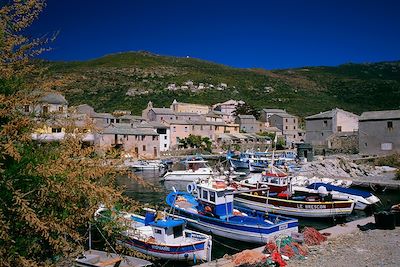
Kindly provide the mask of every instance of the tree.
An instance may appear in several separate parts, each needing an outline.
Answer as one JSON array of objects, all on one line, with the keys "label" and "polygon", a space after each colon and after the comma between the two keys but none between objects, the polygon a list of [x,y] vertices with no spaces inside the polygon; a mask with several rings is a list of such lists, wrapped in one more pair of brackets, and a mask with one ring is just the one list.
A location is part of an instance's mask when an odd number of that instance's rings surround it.
[{"label": "tree", "polygon": [[114,185],[115,169],[110,166],[110,160],[95,156],[93,147],[82,148],[81,135],[70,135],[59,143],[42,143],[33,141],[31,137],[33,130],[41,127],[44,121],[34,116],[27,116],[21,113],[21,107],[33,104],[35,99],[31,94],[33,81],[43,71],[29,59],[47,50],[44,46],[52,38],[40,38],[32,39],[24,36],[23,32],[39,15],[45,5],[44,1],[38,0],[23,1],[15,0],[0,6],[0,204],[0,257],[2,266],[39,266],[55,264],[56,257],[75,252],[82,244],[85,225],[93,217],[93,213],[101,202],[109,206],[124,199]]},{"label": "tree", "polygon": [[211,140],[207,137],[200,137],[202,136],[194,135],[190,134],[187,138],[180,139],[179,141],[179,145],[185,148],[198,148],[205,151],[211,152],[211,148],[212,144]]},{"label": "tree", "polygon": [[256,109],[256,108],[249,104],[245,103],[241,104],[238,104],[238,105],[233,113],[234,116],[243,115],[252,115],[257,119],[259,119],[260,115],[260,111]]}]

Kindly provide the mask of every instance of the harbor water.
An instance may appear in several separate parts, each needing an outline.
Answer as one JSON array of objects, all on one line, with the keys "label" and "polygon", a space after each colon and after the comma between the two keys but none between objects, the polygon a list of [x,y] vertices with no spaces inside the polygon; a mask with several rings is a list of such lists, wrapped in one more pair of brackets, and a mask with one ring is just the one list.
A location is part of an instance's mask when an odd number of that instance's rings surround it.
[{"label": "harbor water", "polygon": [[[187,182],[175,182],[168,181],[162,182],[160,177],[161,173],[157,171],[146,171],[144,172],[136,172],[134,173],[144,179],[145,184],[140,183],[127,176],[122,176],[118,178],[118,183],[125,187],[125,195],[126,195],[138,201],[145,206],[147,206],[161,210],[167,207],[165,200],[168,193],[171,192],[173,187],[179,191],[186,191]],[[222,257],[226,254],[233,254],[245,249],[250,249],[260,246],[258,245],[245,243],[237,241],[226,239],[217,236],[213,236],[213,251],[212,255],[214,259]],[[331,219],[299,219],[300,229],[307,226],[321,230],[335,225],[339,223],[344,223],[347,221],[351,221],[371,215],[372,211],[360,211],[356,210],[344,220],[338,221]],[[381,199],[381,204],[374,208],[378,210],[384,210],[396,203],[400,203],[400,194],[398,191],[386,190],[384,192],[380,191],[372,192]],[[168,266],[184,266],[177,263],[169,263]],[[359,188],[366,191],[368,189]]]}]

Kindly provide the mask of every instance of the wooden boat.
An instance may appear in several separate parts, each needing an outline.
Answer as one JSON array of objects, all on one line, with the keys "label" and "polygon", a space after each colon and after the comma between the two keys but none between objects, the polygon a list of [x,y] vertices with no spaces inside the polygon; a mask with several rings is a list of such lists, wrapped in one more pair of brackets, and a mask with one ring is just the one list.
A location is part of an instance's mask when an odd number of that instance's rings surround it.
[{"label": "wooden boat", "polygon": [[[119,212],[117,219],[127,229],[121,232],[121,236],[117,241],[118,244],[126,247],[157,258],[178,261],[190,261],[194,262],[201,261],[210,261],[211,257],[212,241],[211,236],[190,230],[185,229],[186,223],[183,219],[175,219],[164,215],[160,216],[161,213],[157,214],[155,210],[147,209],[146,216],[141,216],[133,213]],[[98,217],[98,214],[107,209],[101,208],[96,213]]]},{"label": "wooden boat", "polygon": [[119,267],[139,267],[154,266],[151,262],[139,258],[128,256],[121,256],[117,254],[113,253],[108,253],[104,251],[94,250],[89,250],[84,252],[82,256],[78,257],[75,261],[75,266],[86,267],[103,267],[107,266],[108,267],[112,266]]},{"label": "wooden boat", "polygon": [[[276,236],[285,235],[289,235],[294,232],[298,233],[298,220],[278,215],[267,214],[263,212],[258,212],[246,209],[234,209],[233,202],[234,188],[226,186],[223,181],[210,180],[197,184],[193,183],[187,192],[172,192],[167,196],[166,201],[175,211],[175,216],[187,220],[188,224],[193,227],[202,231],[226,238],[242,241],[264,244]],[[192,193],[197,194],[197,199]]]},{"label": "wooden boat", "polygon": [[143,160],[132,161],[129,159],[128,159],[124,161],[124,165],[132,169],[139,171],[157,171],[162,169],[166,167],[165,166],[161,161],[153,160],[149,161]]},{"label": "wooden boat", "polygon": [[294,194],[290,188],[289,179],[286,173],[272,166],[268,171],[259,176],[259,181],[256,176],[233,184],[237,190],[259,189],[266,188],[260,192],[236,194],[234,200],[236,205],[243,207],[260,211],[266,211],[289,216],[302,217],[327,218],[346,216],[352,213],[355,204],[353,200],[333,200],[331,195],[321,196],[318,194]]}]

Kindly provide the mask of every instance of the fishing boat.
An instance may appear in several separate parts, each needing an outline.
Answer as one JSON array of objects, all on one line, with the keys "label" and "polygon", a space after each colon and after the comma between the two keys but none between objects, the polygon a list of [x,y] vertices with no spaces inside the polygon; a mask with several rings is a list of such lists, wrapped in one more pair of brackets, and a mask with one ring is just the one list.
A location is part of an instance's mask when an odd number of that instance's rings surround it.
[{"label": "fishing boat", "polygon": [[239,206],[260,211],[266,211],[274,213],[297,217],[330,218],[347,216],[351,214],[355,204],[353,200],[346,199],[342,200],[333,200],[332,195],[328,194],[324,195],[308,193],[294,193],[290,187],[289,179],[286,173],[272,166],[269,170],[265,172],[261,175],[252,177],[232,184],[238,190],[259,189],[265,188],[265,190],[259,192],[249,193],[245,192],[240,194],[235,194],[235,204]]},{"label": "fishing boat", "polygon": [[249,171],[252,172],[257,172],[259,173],[265,171],[268,166],[268,160],[265,158],[257,157],[259,158],[250,158],[249,161]]},{"label": "fishing boat", "polygon": [[246,154],[241,153],[240,155],[236,155],[232,152],[230,150],[227,154],[226,158],[230,164],[235,170],[238,169],[248,169],[249,167],[249,159]]},{"label": "fishing boat", "polygon": [[298,192],[305,192],[310,193],[328,195],[326,194],[331,194],[333,199],[350,199],[355,201],[355,205],[354,209],[360,210],[364,210],[368,207],[377,203],[381,200],[370,192],[351,188],[347,188],[336,186],[331,184],[318,182],[319,183],[313,183],[305,187],[293,186],[293,191]]},{"label": "fishing boat", "polygon": [[162,179],[165,181],[183,181],[192,182],[201,179],[207,179],[211,177],[213,173],[213,171],[211,167],[207,165],[207,161],[206,161],[201,157],[197,156],[195,157],[191,157],[186,159],[183,163],[185,167],[185,170],[173,170],[175,171],[170,170],[165,173]]},{"label": "fishing boat", "polygon": [[331,178],[307,177],[299,175],[295,176],[291,176],[291,183],[293,186],[306,187],[314,183],[324,183],[342,187],[347,188],[348,188],[352,185],[352,181],[351,180],[337,179]]},{"label": "fishing boat", "polygon": [[264,244],[275,237],[283,235],[290,235],[294,232],[298,233],[298,220],[279,215],[267,214],[263,212],[252,211],[244,208],[236,209],[233,205],[234,188],[227,186],[224,181],[210,179],[197,184],[193,183],[188,185],[188,192],[171,192],[166,199],[167,204],[173,208],[175,216],[186,220],[190,226],[205,232],[215,234],[215,235],[240,241]]},{"label": "fishing boat", "polygon": [[123,246],[157,258],[177,261],[202,262],[211,260],[212,240],[211,236],[194,231],[186,229],[186,220],[172,218],[161,212],[158,213],[154,210],[146,209],[146,215],[143,216],[131,213],[121,212],[118,216],[119,220],[126,229],[121,232],[121,236],[116,242]]}]

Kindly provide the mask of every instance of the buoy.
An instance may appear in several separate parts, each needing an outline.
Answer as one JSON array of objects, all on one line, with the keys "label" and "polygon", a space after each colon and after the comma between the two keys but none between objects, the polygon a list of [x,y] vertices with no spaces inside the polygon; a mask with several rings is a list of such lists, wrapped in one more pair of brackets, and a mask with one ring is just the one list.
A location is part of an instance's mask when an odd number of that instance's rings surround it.
[{"label": "buoy", "polygon": [[196,183],[192,182],[194,183],[189,183],[187,186],[187,191],[188,193],[192,193],[192,192],[196,191],[197,187]]},{"label": "buoy", "polygon": [[212,208],[209,206],[205,206],[204,210],[206,211],[204,212],[210,212],[211,213],[212,212]]}]

